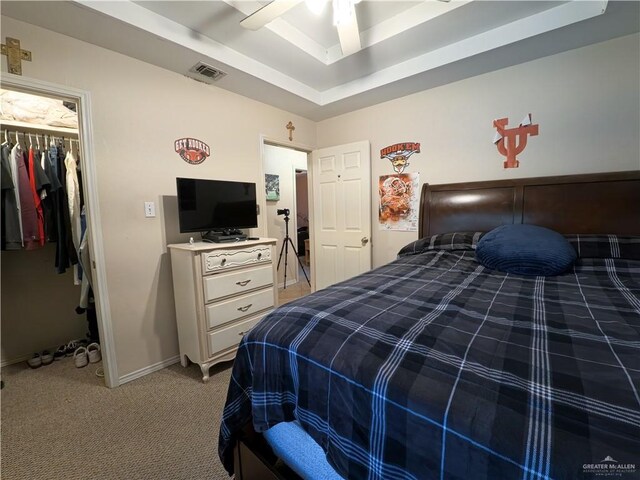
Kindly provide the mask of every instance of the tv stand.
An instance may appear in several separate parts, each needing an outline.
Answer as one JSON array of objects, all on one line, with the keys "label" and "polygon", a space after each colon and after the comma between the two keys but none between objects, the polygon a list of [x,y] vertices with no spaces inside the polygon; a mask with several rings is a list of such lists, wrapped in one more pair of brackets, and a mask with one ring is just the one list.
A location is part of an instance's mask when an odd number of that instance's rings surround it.
[{"label": "tv stand", "polygon": [[203,242],[210,243],[217,243],[234,242],[246,240],[248,237],[239,230],[233,229],[223,229],[225,230],[220,230],[204,232],[203,231],[202,236]]}]

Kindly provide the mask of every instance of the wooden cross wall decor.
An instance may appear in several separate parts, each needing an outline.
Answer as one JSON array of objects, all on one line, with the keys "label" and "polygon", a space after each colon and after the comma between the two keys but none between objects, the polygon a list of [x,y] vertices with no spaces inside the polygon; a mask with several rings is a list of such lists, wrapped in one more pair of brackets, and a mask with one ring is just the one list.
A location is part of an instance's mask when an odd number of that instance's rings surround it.
[{"label": "wooden cross wall decor", "polygon": [[1,44],[1,53],[7,56],[8,73],[22,75],[21,60],[32,61],[31,52],[26,50],[22,50],[20,44],[20,40],[14,38],[6,37],[6,44]]},{"label": "wooden cross wall decor", "polygon": [[290,120],[286,126],[286,127],[289,131],[289,140],[292,141],[293,139],[293,132],[295,129],[295,128],[292,122]]}]

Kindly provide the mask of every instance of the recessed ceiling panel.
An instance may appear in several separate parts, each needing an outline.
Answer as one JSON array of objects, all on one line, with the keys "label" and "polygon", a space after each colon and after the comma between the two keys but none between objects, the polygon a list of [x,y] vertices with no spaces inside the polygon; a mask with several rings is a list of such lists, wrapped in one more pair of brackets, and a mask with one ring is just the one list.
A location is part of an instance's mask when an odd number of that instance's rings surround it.
[{"label": "recessed ceiling panel", "polygon": [[638,32],[640,28],[640,2],[605,0],[555,2],[551,1],[504,1],[464,0],[394,1],[364,0],[356,6],[362,50],[345,57],[341,53],[329,1],[320,17],[312,15],[303,1],[267,25],[254,31],[243,28],[239,22],[268,2],[247,0],[100,2],[90,0],[29,2],[2,0],[2,15],[46,28],[141,60],[184,75],[196,62],[203,62],[229,73],[215,85],[313,119],[321,119],[482,73],[613,38]]}]

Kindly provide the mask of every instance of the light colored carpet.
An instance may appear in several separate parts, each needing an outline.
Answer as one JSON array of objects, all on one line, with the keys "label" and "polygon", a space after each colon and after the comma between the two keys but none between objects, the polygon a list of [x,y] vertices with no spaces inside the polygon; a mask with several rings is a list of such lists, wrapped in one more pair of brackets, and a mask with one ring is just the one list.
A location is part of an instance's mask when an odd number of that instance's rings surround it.
[{"label": "light colored carpet", "polygon": [[2,449],[1,472],[3,480],[60,479],[68,480],[163,479],[223,480],[230,478],[219,461],[217,452],[219,424],[231,371],[229,362],[213,367],[208,384],[202,384],[200,369],[196,364],[185,368],[178,364],[112,389],[104,387],[103,380],[95,376],[96,363],[81,369],[75,368],[72,358],[67,358],[31,371],[25,364],[9,366],[1,369],[5,386],[1,393],[1,445]]}]

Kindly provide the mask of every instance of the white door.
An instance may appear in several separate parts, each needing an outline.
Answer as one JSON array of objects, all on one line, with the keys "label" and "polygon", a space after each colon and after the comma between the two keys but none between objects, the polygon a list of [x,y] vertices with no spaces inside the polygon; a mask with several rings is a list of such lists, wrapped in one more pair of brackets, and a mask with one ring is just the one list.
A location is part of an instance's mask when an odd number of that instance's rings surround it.
[{"label": "white door", "polygon": [[316,150],[312,154],[313,222],[312,241],[312,251],[315,273],[315,289],[317,290],[347,279],[371,269],[371,187],[370,148],[368,140],[349,144]]}]

